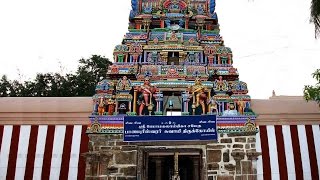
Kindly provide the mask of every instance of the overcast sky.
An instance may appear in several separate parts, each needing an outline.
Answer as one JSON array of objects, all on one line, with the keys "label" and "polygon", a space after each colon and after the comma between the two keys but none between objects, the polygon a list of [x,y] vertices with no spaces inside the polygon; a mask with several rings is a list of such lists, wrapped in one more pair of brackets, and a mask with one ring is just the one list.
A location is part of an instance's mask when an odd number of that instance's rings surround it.
[{"label": "overcast sky", "polygon": [[[114,46],[120,43],[127,30],[130,7],[130,0],[119,0],[115,1],[105,0],[57,0],[53,1],[37,0],[12,0],[8,1],[0,1],[0,75],[7,74],[10,79],[16,79],[29,80],[35,77],[37,72],[60,72],[65,73],[74,71],[78,64],[78,60],[83,57],[87,58],[94,54],[103,55],[111,59]],[[254,98],[269,98],[273,89],[277,95],[302,95],[302,91],[305,84],[314,84],[311,74],[316,68],[320,68],[320,41],[314,39],[314,27],[309,22],[310,0],[216,0],[216,11],[218,15],[221,32],[227,46],[233,50],[234,60],[234,65],[240,73],[240,80],[247,82],[250,95]]]}]

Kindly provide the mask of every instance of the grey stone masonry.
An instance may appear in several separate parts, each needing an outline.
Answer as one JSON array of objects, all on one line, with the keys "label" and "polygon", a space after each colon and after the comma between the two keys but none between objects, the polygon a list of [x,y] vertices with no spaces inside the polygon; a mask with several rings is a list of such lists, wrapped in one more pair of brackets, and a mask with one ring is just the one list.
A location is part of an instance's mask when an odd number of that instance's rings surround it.
[{"label": "grey stone masonry", "polygon": [[137,167],[137,146],[123,141],[122,139],[122,135],[115,135],[93,134],[89,134],[89,152],[85,154],[86,158],[86,179],[90,179],[121,180],[133,180],[137,179],[136,175]]},{"label": "grey stone masonry", "polygon": [[88,134],[89,138],[89,152],[84,154],[86,158],[86,179],[125,180],[132,180],[136,179],[141,180],[147,180],[144,170],[146,165],[146,158],[145,154],[155,152],[173,152],[177,151],[181,152],[196,151],[202,156],[200,159],[202,161],[198,180],[225,180],[256,179],[256,161],[260,153],[256,152],[255,145],[255,135],[242,135],[228,134],[219,134],[219,138],[218,141],[204,141],[168,142],[145,142],[143,143],[123,142],[122,135]]},{"label": "grey stone masonry", "polygon": [[208,180],[238,180],[248,179],[253,180],[257,179],[256,161],[260,153],[256,152],[255,145],[256,140],[254,135],[245,135],[229,134],[225,133],[219,135],[219,139],[217,143],[207,145],[207,155],[208,175]]}]

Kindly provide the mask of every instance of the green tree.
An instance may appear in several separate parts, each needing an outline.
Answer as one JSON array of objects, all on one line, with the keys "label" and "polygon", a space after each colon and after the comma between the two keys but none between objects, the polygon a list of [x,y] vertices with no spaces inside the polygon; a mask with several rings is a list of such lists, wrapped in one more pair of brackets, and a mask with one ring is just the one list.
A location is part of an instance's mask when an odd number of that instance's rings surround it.
[{"label": "green tree", "polygon": [[316,84],[312,86],[313,85],[306,85],[304,88],[304,97],[307,101],[311,100],[316,101],[319,105],[320,107],[320,69],[318,69],[313,73],[312,74],[313,78],[315,78],[317,82]]},{"label": "green tree", "polygon": [[6,75],[3,75],[1,79],[0,80],[0,97],[5,97],[9,95],[10,93],[10,89],[12,89],[11,87],[11,83],[8,79]]},{"label": "green tree", "polygon": [[77,71],[73,74],[69,74],[63,75],[56,73],[38,73],[34,80],[28,81],[21,83],[17,80],[11,81],[6,78],[8,77],[4,75],[0,80],[0,96],[5,97],[12,97],[16,96],[21,97],[59,97],[82,96],[92,96],[95,92],[95,88],[96,84],[104,78],[106,78],[107,68],[112,64],[107,58],[97,55],[91,55],[93,56],[87,59],[79,59],[79,65]]},{"label": "green tree", "polygon": [[96,93],[95,92],[95,87],[98,82],[106,78],[107,72],[108,67],[112,64],[107,58],[96,55],[93,55],[91,58],[87,59],[80,59],[79,61],[80,65],[76,73],[77,77],[75,79],[76,88],[75,90],[76,96],[91,96]]},{"label": "green tree", "polygon": [[320,0],[312,0],[311,3],[311,14],[310,21],[314,24],[315,28],[315,37],[317,38],[320,34]]}]

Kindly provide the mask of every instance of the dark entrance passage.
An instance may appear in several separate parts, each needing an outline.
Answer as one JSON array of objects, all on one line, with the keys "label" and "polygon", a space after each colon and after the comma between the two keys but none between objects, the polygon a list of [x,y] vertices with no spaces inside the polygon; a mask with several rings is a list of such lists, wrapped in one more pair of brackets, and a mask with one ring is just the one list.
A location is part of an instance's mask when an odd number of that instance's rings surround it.
[{"label": "dark entrance passage", "polygon": [[168,52],[168,56],[167,65],[179,65],[179,52]]},{"label": "dark entrance passage", "polygon": [[[174,180],[175,170],[175,158],[174,155],[156,155],[154,156],[149,156],[148,161],[148,165],[147,169],[148,175],[148,180]],[[200,156],[198,155],[179,155],[178,158],[178,164],[176,164],[178,168],[178,172],[180,179],[181,180],[199,180],[200,178]]]}]

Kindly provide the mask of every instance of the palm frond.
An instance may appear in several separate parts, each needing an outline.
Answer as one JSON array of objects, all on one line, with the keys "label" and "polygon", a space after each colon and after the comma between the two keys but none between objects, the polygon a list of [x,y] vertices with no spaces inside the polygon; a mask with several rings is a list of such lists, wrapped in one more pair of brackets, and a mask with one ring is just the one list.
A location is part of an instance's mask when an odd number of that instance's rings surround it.
[{"label": "palm frond", "polygon": [[312,0],[311,5],[311,13],[310,22],[312,22],[314,24],[315,28],[315,37],[316,39],[319,35],[320,37],[320,0]]}]

